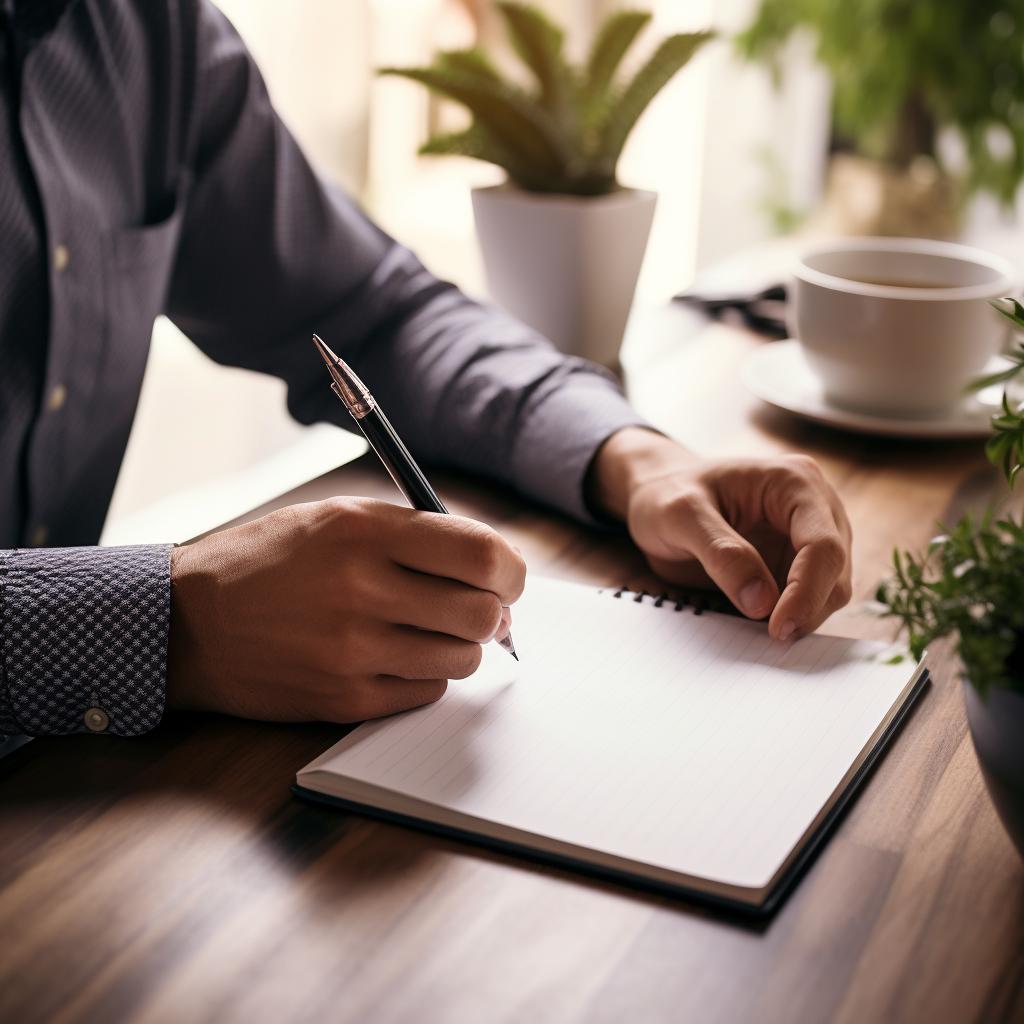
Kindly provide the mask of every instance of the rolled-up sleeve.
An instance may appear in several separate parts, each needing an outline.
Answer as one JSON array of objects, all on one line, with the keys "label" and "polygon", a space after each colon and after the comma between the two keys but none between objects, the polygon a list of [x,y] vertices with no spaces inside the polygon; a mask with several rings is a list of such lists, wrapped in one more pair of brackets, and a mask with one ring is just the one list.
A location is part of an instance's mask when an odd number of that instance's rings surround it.
[{"label": "rolled-up sleeve", "polygon": [[0,551],[0,733],[34,735],[104,732],[121,737],[146,733],[160,722],[165,704],[167,649],[170,615],[170,545],[151,545],[102,548],[67,548]]}]

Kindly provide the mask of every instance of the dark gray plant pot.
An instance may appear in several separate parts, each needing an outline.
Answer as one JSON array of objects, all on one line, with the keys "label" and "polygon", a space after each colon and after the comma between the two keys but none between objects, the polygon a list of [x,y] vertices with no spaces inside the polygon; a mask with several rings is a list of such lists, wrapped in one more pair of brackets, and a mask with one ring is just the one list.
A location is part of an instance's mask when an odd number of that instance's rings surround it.
[{"label": "dark gray plant pot", "polygon": [[1024,694],[1003,688],[993,688],[983,697],[969,682],[964,681],[964,695],[971,735],[989,793],[1005,828],[1024,858]]}]

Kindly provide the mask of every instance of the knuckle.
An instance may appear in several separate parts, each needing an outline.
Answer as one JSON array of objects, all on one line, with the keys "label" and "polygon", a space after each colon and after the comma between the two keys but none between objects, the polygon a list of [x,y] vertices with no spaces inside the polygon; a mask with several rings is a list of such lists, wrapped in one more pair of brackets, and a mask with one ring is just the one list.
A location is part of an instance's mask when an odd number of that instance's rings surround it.
[{"label": "knuckle", "polygon": [[838,536],[830,534],[819,539],[815,544],[817,557],[823,566],[837,573],[845,567],[847,558],[845,546]]},{"label": "knuckle", "polygon": [[488,578],[492,578],[499,575],[507,563],[509,554],[507,546],[499,535],[491,531],[481,534],[480,546],[478,559]]},{"label": "knuckle", "polygon": [[839,607],[844,606],[851,601],[853,594],[852,585],[850,579],[841,579],[834,589],[835,598]]},{"label": "knuckle", "polygon": [[346,601],[353,607],[360,610],[365,617],[376,616],[386,620],[393,616],[386,614],[394,599],[392,594],[385,589],[376,578],[363,571],[361,566],[354,566],[346,575]]},{"label": "knuckle", "polygon": [[494,530],[484,524],[476,524],[472,534],[473,559],[487,580],[494,580],[504,575],[508,569],[519,557],[505,540]]},{"label": "knuckle", "polygon": [[359,512],[360,508],[358,500],[342,496],[333,496],[314,503],[311,507],[311,512],[322,521],[332,523],[348,518]]},{"label": "knuckle", "polygon": [[383,517],[391,506],[387,503],[371,498],[347,496],[333,496],[313,504],[314,514],[318,523],[329,529],[341,532],[347,536],[358,535],[365,530],[379,530]]},{"label": "knuckle", "polygon": [[670,515],[685,519],[693,517],[706,500],[703,494],[697,490],[687,489],[671,495],[665,501],[665,511]]},{"label": "knuckle", "polygon": [[743,543],[734,538],[726,536],[712,539],[708,548],[708,558],[716,566],[726,569],[749,559],[749,551]]},{"label": "knuckle", "polygon": [[353,503],[352,499],[334,496],[308,505],[308,522],[311,532],[317,532],[327,536],[341,535],[350,538],[356,535],[361,516],[359,506]]},{"label": "knuckle", "polygon": [[452,652],[447,673],[447,679],[462,679],[467,678],[477,671],[481,662],[483,654],[481,644],[467,643],[460,646],[457,650]]},{"label": "knuckle", "polygon": [[813,457],[803,453],[795,453],[783,457],[784,463],[791,469],[804,476],[822,476],[822,472],[818,463]]},{"label": "knuckle", "polygon": [[510,587],[510,592],[509,597],[510,601],[515,601],[521,596],[525,589],[527,574],[527,565],[525,560],[521,554],[517,551],[513,550],[514,561],[513,566],[513,578]]},{"label": "knuckle", "polygon": [[470,638],[481,643],[490,640],[495,634],[499,626],[502,612],[502,606],[500,601],[494,594],[487,592],[481,592],[473,595],[469,603],[465,620],[465,626]]}]

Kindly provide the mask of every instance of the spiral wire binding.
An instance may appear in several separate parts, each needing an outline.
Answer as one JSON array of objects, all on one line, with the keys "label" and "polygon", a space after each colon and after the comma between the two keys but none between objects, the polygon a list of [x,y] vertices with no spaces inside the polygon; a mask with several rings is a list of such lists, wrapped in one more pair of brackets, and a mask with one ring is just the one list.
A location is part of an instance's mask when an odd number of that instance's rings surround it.
[{"label": "spiral wire binding", "polygon": [[634,603],[644,603],[645,598],[652,598],[652,607],[661,608],[668,602],[675,612],[680,612],[690,606],[693,615],[702,615],[706,610],[724,614],[739,615],[740,613],[723,597],[702,592],[684,593],[676,597],[665,592],[655,595],[643,590],[633,591],[627,584],[623,584],[612,593],[613,598],[622,599],[624,595],[629,596]]}]

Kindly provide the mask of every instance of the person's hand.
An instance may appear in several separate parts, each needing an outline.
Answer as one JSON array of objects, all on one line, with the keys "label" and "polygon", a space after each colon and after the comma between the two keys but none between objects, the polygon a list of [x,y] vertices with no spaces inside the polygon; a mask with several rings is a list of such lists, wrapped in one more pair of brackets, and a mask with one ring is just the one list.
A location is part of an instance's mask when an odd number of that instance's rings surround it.
[{"label": "person's hand", "polygon": [[469,677],[481,662],[481,645],[509,629],[508,613],[502,610],[522,593],[526,567],[520,555],[493,528],[465,518],[417,511],[369,499],[340,498],[288,508],[171,551],[172,606],[167,705],[272,720],[360,721],[432,702],[443,694],[449,679]]},{"label": "person's hand", "polygon": [[717,585],[742,612],[754,619],[769,617],[770,634],[781,640],[809,633],[851,598],[851,527],[840,500],[813,460],[800,454],[766,459],[699,459],[669,439],[648,430],[629,428],[614,434],[599,451],[589,477],[591,500],[599,509],[626,522],[632,536],[659,577],[684,586]]}]

